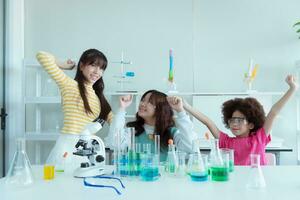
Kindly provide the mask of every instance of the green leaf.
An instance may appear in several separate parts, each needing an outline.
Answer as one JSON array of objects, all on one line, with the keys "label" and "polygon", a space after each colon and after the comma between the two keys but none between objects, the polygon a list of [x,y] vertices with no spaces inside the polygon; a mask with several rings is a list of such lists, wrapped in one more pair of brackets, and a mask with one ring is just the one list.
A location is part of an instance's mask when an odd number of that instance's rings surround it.
[{"label": "green leaf", "polygon": [[300,21],[296,23],[292,26],[294,27],[300,25]]},{"label": "green leaf", "polygon": [[295,32],[300,33],[300,29],[299,29]]}]

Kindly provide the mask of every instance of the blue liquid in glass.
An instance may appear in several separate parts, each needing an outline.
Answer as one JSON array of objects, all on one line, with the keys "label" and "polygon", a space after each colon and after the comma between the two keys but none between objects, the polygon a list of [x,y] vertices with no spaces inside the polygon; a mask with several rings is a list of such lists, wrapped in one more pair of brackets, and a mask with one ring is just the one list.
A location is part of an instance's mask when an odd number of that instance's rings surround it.
[{"label": "blue liquid in glass", "polygon": [[190,174],[189,174],[191,178],[192,181],[203,182],[203,181],[207,181],[208,179],[208,173],[206,172],[190,172]]},{"label": "blue liquid in glass", "polygon": [[145,181],[154,181],[158,179],[159,177],[159,171],[158,167],[144,167],[141,172],[141,179]]},{"label": "blue liquid in glass", "polygon": [[134,154],[133,150],[129,150],[128,153],[128,175],[131,176],[135,176],[135,161]]},{"label": "blue liquid in glass", "polygon": [[136,167],[135,175],[138,176],[140,175],[141,171],[141,164],[142,160],[141,157],[141,153],[136,153],[136,157],[135,161]]},{"label": "blue liquid in glass", "polygon": [[127,163],[128,165],[128,160],[126,155],[122,155],[120,161],[120,175],[123,176],[127,176],[128,174]]}]

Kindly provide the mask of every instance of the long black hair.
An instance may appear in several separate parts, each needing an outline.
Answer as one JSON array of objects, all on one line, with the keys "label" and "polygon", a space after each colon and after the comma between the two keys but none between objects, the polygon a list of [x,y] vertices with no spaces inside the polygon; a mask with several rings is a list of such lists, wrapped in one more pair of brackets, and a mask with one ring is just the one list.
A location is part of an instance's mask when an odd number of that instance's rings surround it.
[{"label": "long black hair", "polygon": [[[80,68],[82,66],[84,66],[94,64],[101,67],[100,68],[104,70],[107,68],[107,59],[105,55],[103,53],[96,49],[89,49],[85,51],[84,51],[80,58],[78,62],[76,75],[74,79],[78,82],[78,86],[80,94],[82,98],[85,110],[87,114],[92,113],[93,113],[88,102],[86,95],[86,89],[84,83],[87,81]],[[100,113],[99,118],[107,120],[107,115],[111,112],[111,108],[105,97],[103,93],[104,89],[104,82],[102,77],[93,84],[93,88],[100,101]]]},{"label": "long black hair", "polygon": [[[149,99],[149,102],[156,107],[154,115],[156,120],[155,121],[155,128],[154,130],[155,134],[159,134],[161,139],[161,146],[162,146],[166,147],[168,143],[168,139],[171,139],[172,137],[170,130],[171,127],[175,126],[175,121],[174,123],[173,116],[174,114],[172,109],[167,100],[167,95],[163,93],[156,90],[149,90],[142,95],[141,101],[144,99],[147,94],[151,93],[151,95]],[[144,132],[145,130],[143,126],[145,122],[145,120],[136,113],[136,120],[131,122],[127,122],[127,127],[134,127],[136,131],[136,136],[138,136]]]}]

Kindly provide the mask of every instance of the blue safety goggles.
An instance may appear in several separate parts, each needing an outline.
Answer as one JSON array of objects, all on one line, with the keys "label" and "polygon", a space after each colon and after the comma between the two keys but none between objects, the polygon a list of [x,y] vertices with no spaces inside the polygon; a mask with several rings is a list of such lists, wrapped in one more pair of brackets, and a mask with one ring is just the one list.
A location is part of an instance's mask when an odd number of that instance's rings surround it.
[{"label": "blue safety goggles", "polygon": [[125,187],[122,182],[120,178],[108,176],[99,175],[97,176],[87,177],[83,179],[83,182],[85,186],[92,187],[109,188],[110,188],[116,191],[117,193],[117,194],[121,195],[121,192],[115,187],[111,185],[94,184],[87,181],[87,179],[94,179],[98,178],[103,179],[111,179],[119,181],[120,185],[125,189]]}]

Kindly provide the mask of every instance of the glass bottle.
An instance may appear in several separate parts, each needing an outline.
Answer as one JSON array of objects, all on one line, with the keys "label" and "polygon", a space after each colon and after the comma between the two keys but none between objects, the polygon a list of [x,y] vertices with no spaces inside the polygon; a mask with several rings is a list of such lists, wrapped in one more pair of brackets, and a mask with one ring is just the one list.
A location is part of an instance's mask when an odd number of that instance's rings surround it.
[{"label": "glass bottle", "polygon": [[168,144],[169,142],[168,149],[166,164],[166,172],[170,174],[175,175],[176,171],[176,170],[178,167],[178,160],[175,150],[175,145],[173,144],[173,140],[171,139],[169,139]]}]

